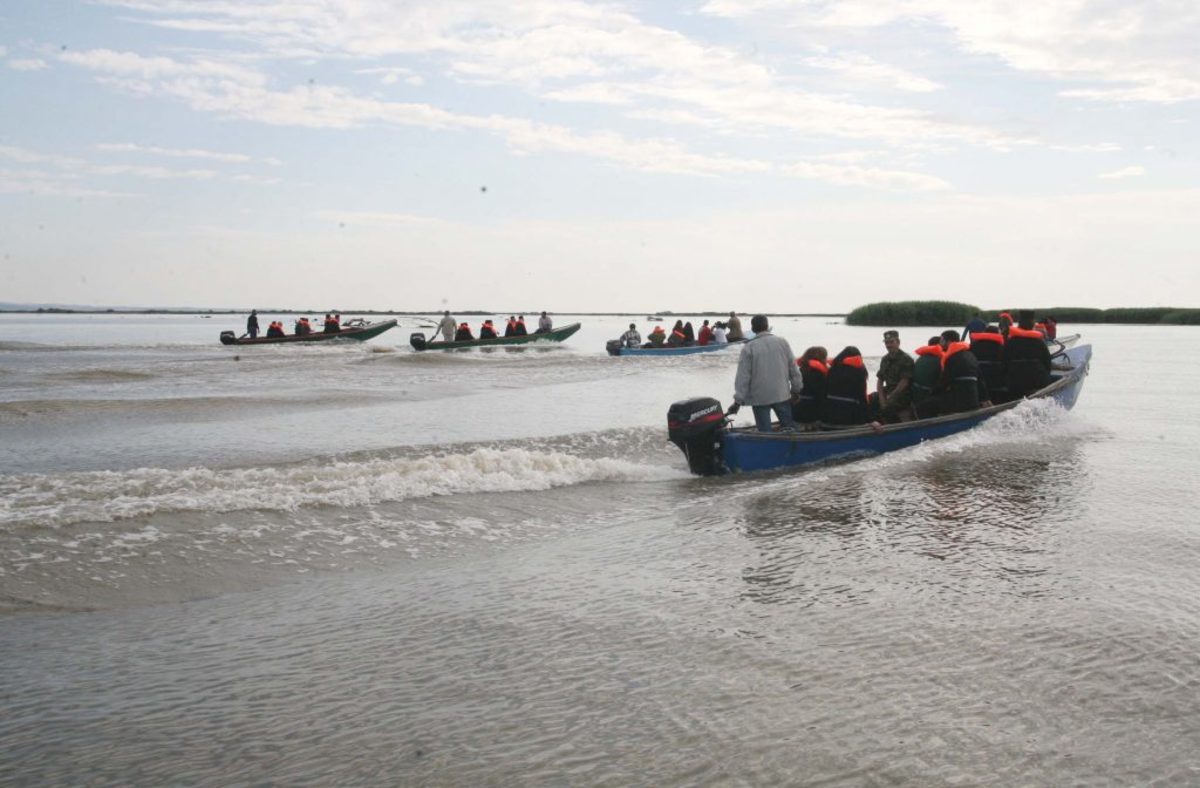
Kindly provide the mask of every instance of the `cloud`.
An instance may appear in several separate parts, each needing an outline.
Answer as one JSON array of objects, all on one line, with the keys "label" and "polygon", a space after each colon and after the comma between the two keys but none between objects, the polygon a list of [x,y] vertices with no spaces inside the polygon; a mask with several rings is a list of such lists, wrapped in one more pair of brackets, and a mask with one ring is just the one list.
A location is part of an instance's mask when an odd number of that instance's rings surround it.
[{"label": "cloud", "polygon": [[217,152],[200,149],[178,149],[153,146],[145,146],[128,143],[101,143],[94,146],[97,150],[108,152],[139,152],[158,156],[203,159],[233,163],[249,163],[255,160],[248,155]]},{"label": "cloud", "polygon": [[803,62],[814,68],[836,71],[854,80],[870,84],[889,85],[901,91],[924,93],[940,90],[944,87],[937,83],[899,68],[882,63],[866,55],[855,53],[838,56],[827,56],[806,58]]},{"label": "cloud", "polygon": [[[519,3],[454,0],[397,4],[358,2],[331,4],[309,0],[253,5],[180,1],[158,3],[109,0],[114,4],[144,13],[149,24],[213,33],[252,45],[256,55],[279,59],[368,60],[400,58],[468,84],[509,86],[542,99],[601,105],[628,118],[712,129],[727,138],[775,132],[824,139],[880,140],[896,148],[939,142],[962,143],[1006,150],[1031,140],[917,109],[877,105],[807,90],[795,76],[781,75],[772,64],[725,47],[693,39],[679,32],[644,22],[617,6],[541,0]],[[861,54],[814,59],[813,65],[906,94],[936,91],[938,84]],[[174,79],[184,63],[139,66],[132,54],[109,53],[110,64],[88,53],[86,66],[128,78],[127,89],[136,90],[135,76]],[[271,101],[291,104],[294,124],[307,98],[274,89]],[[313,125],[347,127],[369,119],[356,110],[356,119],[331,125],[330,116],[313,118]],[[257,113],[259,121],[285,123],[282,114],[269,119],[265,110]],[[397,77],[403,72],[389,65],[376,72]],[[338,97],[345,108],[355,97],[345,91]],[[433,111],[427,113],[431,127],[443,127]],[[228,106],[231,90],[217,103]],[[250,86],[243,74],[238,84]],[[358,105],[369,116],[372,108]]]},{"label": "cloud", "polygon": [[1036,3],[1013,4],[1007,0],[810,0],[801,4],[776,0],[711,0],[700,9],[708,15],[749,20],[771,18],[772,24],[799,30],[853,30],[862,35],[877,34],[882,37],[901,25],[944,31],[958,49],[967,54],[993,56],[1014,69],[1081,85],[1061,89],[1062,96],[1095,100],[1173,103],[1200,98],[1200,60],[1194,56],[1195,42],[1200,36],[1200,6],[1168,0],[1146,0],[1136,3],[1116,3],[1105,0],[1046,0]]},{"label": "cloud", "polygon": [[1122,179],[1132,177],[1139,177],[1145,174],[1145,169],[1141,166],[1130,166],[1121,169],[1100,174],[1097,177],[1101,179]]},{"label": "cloud", "polygon": [[43,60],[38,58],[22,59],[14,59],[7,60],[8,67],[14,70],[21,71],[36,71],[46,69],[49,65]]},{"label": "cloud", "polygon": [[[377,122],[429,128],[479,130],[498,135],[518,154],[545,152],[577,154],[647,172],[698,175],[781,172],[846,185],[875,185],[891,189],[908,183],[931,189],[935,179],[870,170],[849,174],[841,168],[781,166],[762,159],[730,155],[697,153],[670,139],[634,139],[609,131],[580,133],[564,126],[499,115],[484,116],[450,112],[424,104],[393,102],[358,96],[342,88],[305,85],[274,91],[255,75],[238,81],[213,77],[213,63],[201,61],[191,73],[187,63],[162,57],[142,58],[136,54],[100,50],[71,53],[67,61],[90,69],[131,90],[175,97],[197,109],[274,124],[327,128],[354,128]],[[154,79],[143,79],[149,75],[162,75]]]}]

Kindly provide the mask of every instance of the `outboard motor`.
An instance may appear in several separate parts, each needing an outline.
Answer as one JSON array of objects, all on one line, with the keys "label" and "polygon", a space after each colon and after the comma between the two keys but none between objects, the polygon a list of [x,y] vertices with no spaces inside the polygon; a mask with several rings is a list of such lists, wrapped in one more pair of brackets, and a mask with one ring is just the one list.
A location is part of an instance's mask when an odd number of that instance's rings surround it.
[{"label": "outboard motor", "polygon": [[621,350],[623,346],[620,340],[614,339],[606,341],[606,349],[609,355],[614,356],[618,356],[621,354]]},{"label": "outboard motor", "polygon": [[725,415],[719,401],[710,397],[699,397],[673,403],[668,410],[668,434],[670,441],[676,444],[688,459],[689,469],[695,474],[705,476],[722,474],[726,472],[721,460],[721,441],[725,425]]},{"label": "outboard motor", "polygon": [[222,344],[227,345],[235,344],[236,336],[235,332],[227,330],[220,333],[220,340]]},{"label": "outboard motor", "polygon": [[415,332],[410,335],[410,345],[416,350],[420,351],[426,349],[427,341],[423,332]]}]

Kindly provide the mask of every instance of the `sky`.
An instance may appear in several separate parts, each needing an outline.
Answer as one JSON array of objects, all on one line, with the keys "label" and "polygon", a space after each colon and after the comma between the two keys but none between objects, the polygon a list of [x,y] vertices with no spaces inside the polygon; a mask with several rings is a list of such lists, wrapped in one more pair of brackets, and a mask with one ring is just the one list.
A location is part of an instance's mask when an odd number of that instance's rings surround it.
[{"label": "sky", "polygon": [[250,308],[635,312],[648,311],[838,312],[882,300],[950,299],[989,308],[1068,306],[1200,306],[1200,4],[1175,0],[698,0],[694,2],[552,2],[548,0],[12,0],[0,5],[0,302]]}]

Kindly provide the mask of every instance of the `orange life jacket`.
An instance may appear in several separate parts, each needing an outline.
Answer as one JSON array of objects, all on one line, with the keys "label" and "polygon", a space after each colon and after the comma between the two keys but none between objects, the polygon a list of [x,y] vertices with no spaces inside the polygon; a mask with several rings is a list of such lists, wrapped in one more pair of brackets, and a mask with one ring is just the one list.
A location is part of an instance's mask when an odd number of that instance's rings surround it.
[{"label": "orange life jacket", "polygon": [[940,358],[944,356],[945,352],[943,348],[939,345],[925,345],[927,346],[918,347],[915,351],[917,355],[921,356],[932,355]]},{"label": "orange life jacket", "polygon": [[839,362],[834,362],[861,369],[864,368],[864,363],[861,356],[849,356],[844,358]]},{"label": "orange life jacket", "polygon": [[[829,370],[828,365],[817,359],[809,359],[807,363],[808,368],[827,375]],[[801,359],[797,359],[797,366],[801,366]]]},{"label": "orange life jacket", "polygon": [[673,330],[671,334],[682,340],[686,340],[685,334],[681,331],[677,330]]},{"label": "orange life jacket", "polygon": [[1014,325],[1009,330],[1009,338],[1023,338],[1036,339],[1044,341],[1045,335],[1036,330],[1024,329]]},{"label": "orange life jacket", "polygon": [[994,342],[1003,345],[1005,341],[1004,335],[997,333],[982,333],[972,332],[970,336],[972,345],[975,341]]},{"label": "orange life jacket", "polygon": [[971,350],[968,344],[960,341],[961,342],[953,342],[946,348],[945,353],[942,358],[942,368],[944,369],[950,357],[960,352]]}]

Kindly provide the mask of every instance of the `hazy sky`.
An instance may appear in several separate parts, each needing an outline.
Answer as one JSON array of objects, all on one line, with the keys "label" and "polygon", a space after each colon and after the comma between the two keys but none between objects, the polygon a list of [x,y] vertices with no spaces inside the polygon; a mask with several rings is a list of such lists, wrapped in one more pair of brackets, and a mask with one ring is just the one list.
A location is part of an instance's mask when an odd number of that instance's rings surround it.
[{"label": "hazy sky", "polygon": [[258,307],[632,311],[738,308],[745,311],[840,311],[874,299],[945,298],[986,306],[1200,306],[1200,56],[1200,4],[1175,0],[713,0],[682,3],[412,0],[10,0],[0,5],[0,301]]}]

